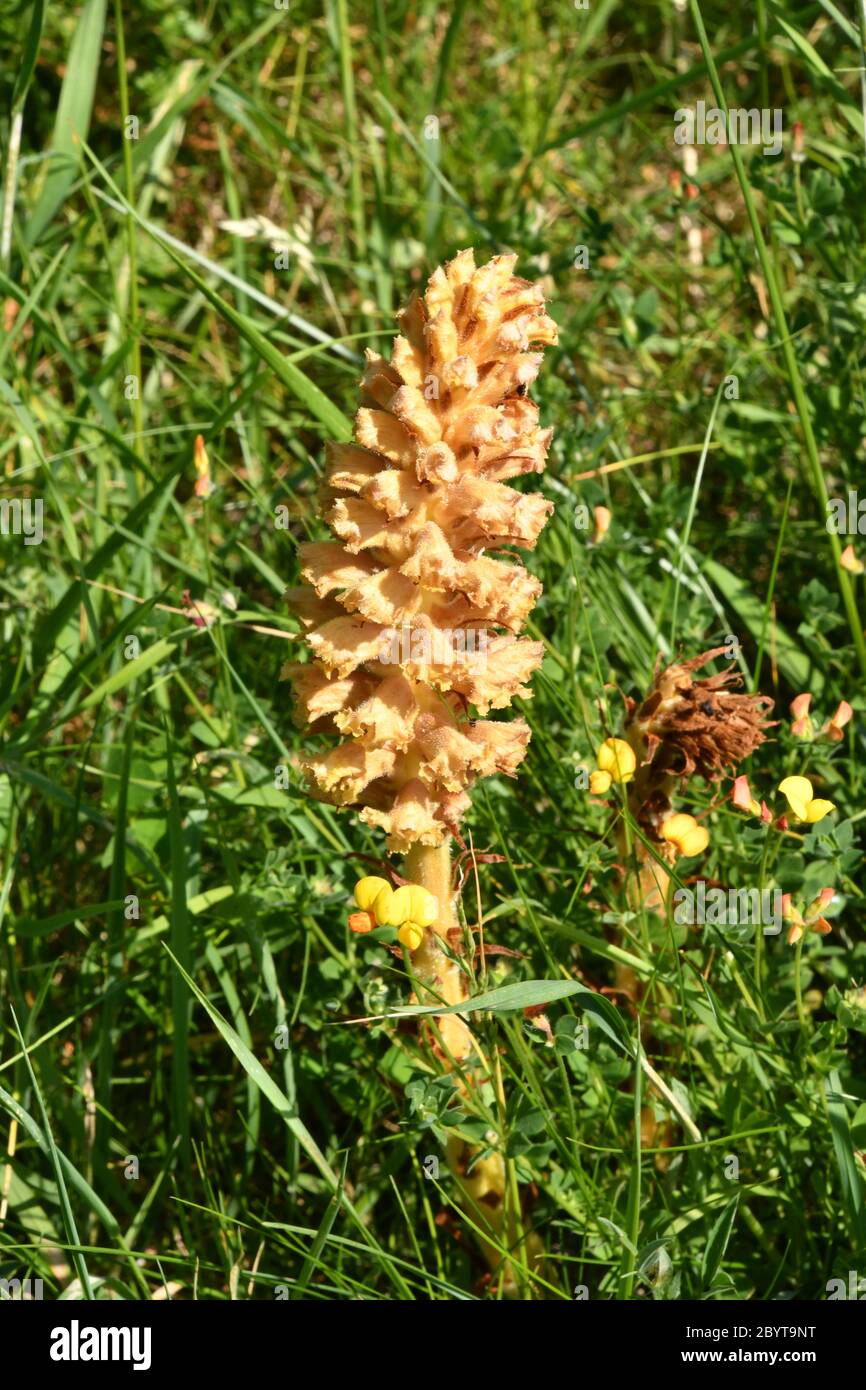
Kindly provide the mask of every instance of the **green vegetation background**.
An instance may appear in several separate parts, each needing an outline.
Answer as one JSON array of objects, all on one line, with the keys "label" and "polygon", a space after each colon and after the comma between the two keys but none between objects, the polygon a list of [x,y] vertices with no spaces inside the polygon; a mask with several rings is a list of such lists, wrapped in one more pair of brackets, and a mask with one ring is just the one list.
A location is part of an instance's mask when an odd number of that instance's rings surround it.
[{"label": "green vegetation background", "polygon": [[[543,1275],[519,1274],[523,1296],[823,1298],[828,1278],[866,1270],[863,884],[863,581],[839,563],[849,540],[826,530],[826,500],[864,486],[864,135],[856,6],[777,4],[460,3],[137,4],[7,5],[1,21],[0,136],[9,233],[0,250],[0,497],[44,500],[43,544],[0,535],[0,1141],[0,1272],[99,1297],[494,1298],[442,1157],[449,1132],[502,1151],[525,1215],[548,1249]],[[486,941],[520,954],[488,958],[486,986],[569,979],[608,992],[624,950],[646,985],[639,1018],[616,993],[564,996],[546,1010],[554,1044],[518,1010],[485,1013],[476,1028],[500,1058],[504,1096],[460,1100],[406,1026],[345,1024],[405,1002],[405,975],[382,944],[346,932],[351,883],[384,849],[355,819],[308,801],[296,765],[304,744],[278,673],[298,645],[281,593],[296,578],[295,543],[316,531],[312,499],[326,438],[345,436],[365,345],[388,349],[396,306],[442,261],[469,244],[480,258],[513,249],[522,274],[542,282],[561,332],[533,392],[556,435],[542,488],[557,508],[529,565],[545,585],[530,628],[548,647],[526,714],[533,741],[517,782],[479,787],[467,825],[475,848],[502,858],[477,870]],[[776,697],[779,726],[748,767],[753,793],[772,804],[780,777],[804,771],[838,809],[817,827],[780,836],[733,810],[723,787],[691,786],[687,808],[706,816],[713,839],[697,870],[724,887],[780,887],[802,905],[831,885],[833,933],[804,944],[797,1015],[794,949],[769,936],[757,961],[751,933],[644,924],[625,913],[610,814],[581,788],[578,773],[650,679],[657,656],[692,655],[735,636],[746,685]],[[689,174],[673,137],[675,109],[719,94],[737,106],[783,110],[783,152],[703,145]],[[653,1064],[701,1137],[652,1096],[668,1152],[644,1151],[634,1126],[640,1029]],[[839,744],[792,739],[787,704],[809,690],[818,729],[844,698],[856,711]],[[193,441],[205,437],[216,491],[194,495]],[[607,540],[592,547],[580,507],[613,511]],[[471,875],[464,901],[470,928],[479,913]]]}]

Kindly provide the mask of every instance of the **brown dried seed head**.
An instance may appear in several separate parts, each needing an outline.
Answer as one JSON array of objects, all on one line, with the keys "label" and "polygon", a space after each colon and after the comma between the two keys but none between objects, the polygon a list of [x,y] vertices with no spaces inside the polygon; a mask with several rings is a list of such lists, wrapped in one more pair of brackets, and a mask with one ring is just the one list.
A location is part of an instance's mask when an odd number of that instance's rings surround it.
[{"label": "brown dried seed head", "polygon": [[738,693],[736,688],[742,684],[741,676],[731,668],[718,675],[696,680],[693,673],[728,650],[720,646],[688,661],[672,664],[657,673],[649,694],[632,717],[632,731],[643,744],[643,764],[678,778],[696,774],[715,781],[727,770],[733,770],[766,739],[766,730],[773,725],[766,718],[774,703],[768,696]]},{"label": "brown dried seed head", "polygon": [[466,790],[479,776],[515,773],[530,737],[527,725],[468,718],[469,705],[482,715],[532,693],[526,682],[542,660],[542,644],[518,636],[542,586],[519,565],[483,553],[507,546],[533,548],[553,506],[539,494],[517,492],[506,481],[543,470],[551,432],[540,427],[537,408],[525,393],[540,367],[539,347],[557,340],[539,288],[513,275],[515,256],[499,256],[477,269],[470,250],[433,273],[423,298],[415,295],[403,311],[390,362],[369,351],[352,444],[329,444],[320,505],[334,539],[299,546],[304,589],[290,592],[290,604],[304,627],[313,662],[287,664],[300,719],[349,738],[306,765],[317,795],[334,803],[360,806],[362,820],[387,832],[389,849],[405,851],[413,844],[437,845],[454,830],[469,804]]}]

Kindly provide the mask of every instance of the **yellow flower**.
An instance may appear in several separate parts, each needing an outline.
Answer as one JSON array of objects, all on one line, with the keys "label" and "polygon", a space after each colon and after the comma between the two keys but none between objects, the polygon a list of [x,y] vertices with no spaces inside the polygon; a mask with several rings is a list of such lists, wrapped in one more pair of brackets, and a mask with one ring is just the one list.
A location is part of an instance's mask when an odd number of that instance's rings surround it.
[{"label": "yellow flower", "polygon": [[215,489],[211,477],[209,460],[205,445],[203,436],[200,434],[196,436],[194,447],[194,464],[196,475],[196,480],[193,494],[197,497],[207,497]]},{"label": "yellow flower", "polygon": [[798,820],[810,824],[817,823],[835,809],[835,804],[828,800],[813,797],[812,783],[806,777],[792,776],[783,780],[779,785],[779,789],[784,795],[792,811]]},{"label": "yellow flower", "polygon": [[607,738],[597,751],[597,762],[600,770],[609,774],[613,781],[624,784],[632,779],[636,766],[636,756],[631,746],[624,740],[616,738]]},{"label": "yellow flower", "polygon": [[372,930],[372,922],[368,927],[359,920],[353,926],[353,918],[360,918],[366,913],[379,926],[398,927],[397,935],[399,942],[410,950],[415,950],[423,941],[425,929],[436,922],[439,915],[438,899],[426,889],[418,885],[408,884],[393,890],[385,879],[373,875],[357,881],[354,890],[355,901],[362,912],[350,917],[350,928],[354,931]]},{"label": "yellow flower", "polygon": [[438,899],[424,888],[413,884],[400,886],[392,895],[387,906],[387,919],[385,924],[399,927],[408,922],[416,923],[422,928],[433,924],[438,918]]},{"label": "yellow flower", "polygon": [[406,922],[399,929],[397,935],[399,942],[412,952],[422,943],[424,935],[424,930],[421,926],[414,922]]},{"label": "yellow flower", "polygon": [[377,920],[379,920],[379,908],[382,908],[381,924],[399,928],[397,935],[399,942],[410,950],[416,950],[424,938],[425,929],[435,923],[439,914],[438,898],[419,885],[409,884],[398,887],[383,904],[381,899],[377,899]]},{"label": "yellow flower", "polygon": [[693,816],[683,813],[677,813],[668,818],[661,827],[662,837],[677,848],[680,854],[687,856],[697,855],[705,850],[709,843],[709,832],[703,827],[699,825]]},{"label": "yellow flower", "polygon": [[590,774],[589,783],[590,792],[594,795],[603,795],[609,790],[612,780],[611,774],[606,771],[595,770]]},{"label": "yellow flower", "polygon": [[594,508],[594,530],[591,542],[595,545],[599,544],[603,540],[610,528],[612,517],[611,511],[603,505],[599,505]]},{"label": "yellow flower", "polygon": [[383,877],[369,876],[357,881],[354,890],[354,896],[357,904],[363,911],[372,912],[378,925],[386,925],[386,913],[390,902],[394,894],[388,882]]}]

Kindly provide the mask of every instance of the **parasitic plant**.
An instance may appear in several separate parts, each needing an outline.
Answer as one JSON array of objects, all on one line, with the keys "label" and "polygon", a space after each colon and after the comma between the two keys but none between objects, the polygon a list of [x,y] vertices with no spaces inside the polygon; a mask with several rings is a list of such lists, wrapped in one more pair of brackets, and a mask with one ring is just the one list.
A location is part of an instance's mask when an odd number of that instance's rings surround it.
[{"label": "parasitic plant", "polygon": [[[304,628],[310,661],[290,664],[283,673],[293,681],[298,718],[317,732],[336,734],[340,740],[305,763],[313,795],[337,805],[357,807],[363,823],[386,834],[388,851],[404,854],[403,878],[427,891],[436,904],[417,921],[407,919],[408,897],[388,917],[389,894],[381,898],[378,919],[399,925],[419,994],[427,1001],[458,1003],[467,995],[452,884],[450,845],[470,804],[468,791],[478,778],[498,773],[513,777],[526,752],[530,731],[525,721],[488,718],[531,692],[526,682],[542,660],[543,644],[519,635],[542,587],[514,558],[510,548],[533,549],[553,505],[539,494],[510,487],[509,481],[543,471],[550,435],[526,391],[539,370],[542,346],[557,342],[539,287],[514,275],[515,256],[501,254],[478,268],[469,249],[432,274],[423,297],[415,294],[401,314],[390,362],[368,350],[352,443],[329,443],[319,507],[332,539],[300,544],[299,563],[305,586],[290,592],[289,603]],[[442,1048],[453,1063],[469,1056],[473,1040],[461,1017],[451,1014],[436,1019]],[[475,1163],[470,1181],[489,1200],[490,1172]],[[378,880],[365,880],[358,904],[373,907]]]},{"label": "parasitic plant", "polygon": [[483,717],[530,693],[526,683],[542,659],[542,644],[518,635],[542,587],[520,564],[490,554],[514,546],[532,549],[553,505],[539,494],[516,491],[507,481],[543,469],[551,431],[540,428],[537,407],[525,394],[542,361],[534,347],[557,341],[539,289],[513,274],[514,256],[499,256],[477,269],[468,249],[432,275],[423,298],[416,295],[402,312],[390,362],[368,351],[352,444],[328,444],[320,511],[334,539],[301,544],[298,557],[306,587],[290,592],[289,602],[305,628],[311,662],[288,666],[300,718],[318,731],[342,734],[342,741],[305,763],[314,795],[339,805],[357,806],[362,822],[386,832],[388,850],[405,853],[405,877],[434,893],[441,913],[412,954],[416,975],[449,1004],[462,997],[461,971],[438,944],[455,926],[450,887],[449,843],[469,805],[468,789],[480,777],[497,773],[512,776],[525,754],[530,730],[523,720],[504,722]]},{"label": "parasitic plant", "polygon": [[717,675],[699,678],[694,674],[715,658],[728,653],[728,647],[718,647],[693,658],[658,669],[646,698],[638,705],[628,700],[625,739],[634,756],[628,798],[633,818],[645,838],[636,847],[643,905],[659,910],[664,902],[669,877],[657,860],[672,864],[678,856],[700,853],[708,844],[708,833],[684,813],[675,814],[672,800],[676,787],[684,787],[694,774],[715,782],[726,772],[734,772],[766,738],[767,712],[774,705],[771,697],[740,693],[741,676],[729,669]]},{"label": "parasitic plant", "polygon": [[[730,668],[716,675],[699,677],[695,674],[717,657],[730,654],[727,647],[717,647],[688,660],[679,660],[665,667],[658,664],[649,691],[640,703],[627,698],[624,738],[608,738],[598,752],[598,769],[589,782],[595,793],[605,793],[613,780],[625,785],[629,817],[618,820],[617,839],[621,855],[628,866],[627,897],[631,910],[664,917],[671,878],[668,871],[679,858],[701,854],[709,844],[709,832],[690,814],[674,810],[674,795],[686,789],[693,775],[715,783],[727,772],[736,776],[741,764],[766,740],[771,697],[740,692],[741,677]],[[643,992],[633,969],[617,966],[617,986],[624,996],[637,1004]],[[643,1142],[650,1148],[656,1141],[656,1127],[651,1106],[644,1106],[641,1115]],[[644,1024],[644,1045],[650,1041],[652,1029]],[[629,824],[637,831],[632,841]],[[668,1142],[666,1129],[661,1143]]]},{"label": "parasitic plant", "polygon": [[[689,814],[674,811],[673,798],[696,775],[715,783],[726,771],[736,775],[741,763],[765,741],[772,698],[738,692],[741,677],[730,669],[717,675],[699,678],[694,674],[716,657],[728,654],[728,647],[717,647],[691,659],[657,667],[651,687],[641,703],[627,699],[624,739],[608,739],[599,751],[600,773],[593,774],[592,790],[604,791],[612,779],[628,785],[627,800],[631,821],[639,833],[633,848],[633,876],[629,888],[630,907],[663,915],[670,879],[666,866],[673,865],[678,857],[701,854],[709,842],[708,832]],[[630,969],[618,969],[618,983],[623,993],[634,999],[638,982]],[[618,840],[622,855],[630,857],[626,822],[618,822]]]},{"label": "parasitic plant", "polygon": [[673,797],[696,775],[715,783],[727,772],[736,776],[741,763],[767,739],[768,715],[774,703],[770,697],[739,692],[741,677],[730,669],[716,675],[698,678],[695,673],[728,650],[726,646],[709,650],[694,658],[657,667],[648,693],[641,702],[626,698],[626,720],[622,738],[608,737],[597,751],[597,770],[590,775],[589,786],[593,795],[604,795],[614,782],[628,787],[626,798],[631,823],[639,833],[632,854],[627,821],[620,819],[616,830],[622,856],[633,861],[636,877],[630,889],[631,906],[663,914],[670,876],[666,869],[680,856],[690,857],[703,852],[709,843],[709,833],[689,814],[674,811]]}]

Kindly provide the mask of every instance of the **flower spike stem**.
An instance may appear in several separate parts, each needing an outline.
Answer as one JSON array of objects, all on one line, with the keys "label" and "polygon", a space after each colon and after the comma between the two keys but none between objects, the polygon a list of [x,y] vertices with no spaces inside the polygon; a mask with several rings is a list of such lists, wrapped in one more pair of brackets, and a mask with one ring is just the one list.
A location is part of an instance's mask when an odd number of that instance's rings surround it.
[{"label": "flower spike stem", "polygon": [[[411,882],[423,887],[438,900],[440,914],[436,923],[426,929],[422,943],[412,955],[413,974],[421,985],[426,986],[429,992],[426,999],[419,998],[420,1003],[431,1002],[458,1003],[466,997],[465,977],[460,967],[442,948],[443,940],[448,941],[449,933],[459,930],[452,893],[450,839],[442,844],[435,846],[414,845],[405,857],[405,877]],[[471,1050],[471,1035],[465,1021],[458,1015],[444,1015],[436,1019],[446,1051],[454,1061],[462,1061]]]},{"label": "flower spike stem", "polygon": [[[507,1193],[508,1175],[504,1158],[499,1152],[480,1158],[476,1150],[456,1136],[450,1136],[446,1152],[449,1167],[460,1188],[464,1207],[476,1231],[479,1246],[495,1277],[501,1278],[504,1296],[511,1298],[521,1295],[520,1282],[512,1261],[502,1253],[519,1247],[523,1260],[539,1267],[543,1253],[540,1240],[533,1232],[522,1233],[516,1209],[508,1210]],[[452,870],[450,839],[436,847],[415,844],[404,858],[404,877],[435,895],[441,908],[438,920],[426,930],[421,945],[412,953],[411,966],[418,988],[419,1002],[457,1003],[467,997],[466,976],[453,956],[458,953],[458,921],[451,884]],[[473,1052],[481,1056],[477,1042],[461,1015],[440,1015],[435,1021],[445,1055],[445,1066],[460,1066]],[[495,1058],[492,1070],[488,1059],[485,1065],[503,1103],[501,1073]],[[447,941],[452,954],[443,951],[442,941]],[[515,1188],[512,1205],[520,1200]]]},{"label": "flower spike stem", "polygon": [[404,859],[405,876],[409,881],[427,889],[440,903],[440,915],[438,921],[426,931],[424,940],[412,957],[416,975],[431,986],[438,975],[443,986],[437,991],[437,996],[449,1004],[458,1002],[466,995],[461,986],[461,973],[458,967],[444,955],[440,942],[458,925],[452,899],[450,841],[445,841],[441,846],[414,845]]}]

